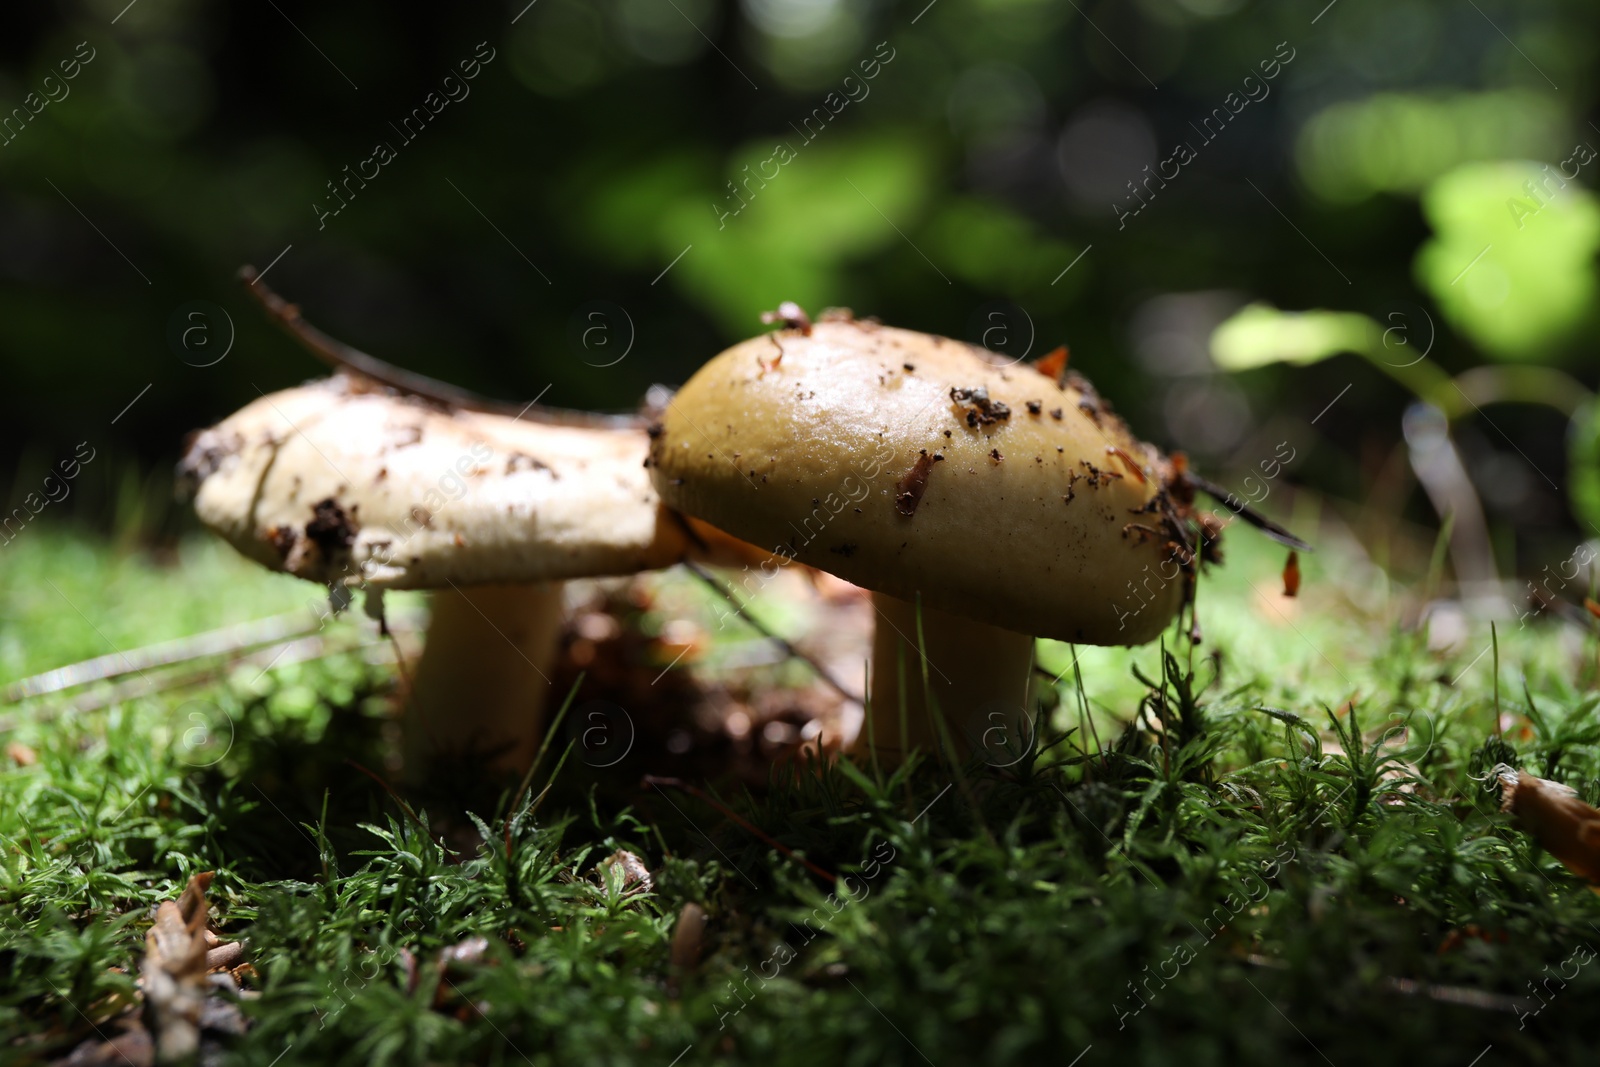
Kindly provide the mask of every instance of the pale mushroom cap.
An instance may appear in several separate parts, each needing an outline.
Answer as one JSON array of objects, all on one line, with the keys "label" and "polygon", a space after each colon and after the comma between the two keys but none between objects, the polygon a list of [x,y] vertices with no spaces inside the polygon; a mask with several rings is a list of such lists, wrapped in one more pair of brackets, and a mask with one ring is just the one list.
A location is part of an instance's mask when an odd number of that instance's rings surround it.
[{"label": "pale mushroom cap", "polygon": [[[1094,644],[1135,644],[1154,638],[1180,608],[1185,578],[1165,537],[1127,528],[1131,523],[1161,529],[1160,513],[1139,513],[1159,492],[1160,453],[1132,438],[1121,421],[1070,383],[1065,387],[1026,364],[1004,365],[1003,358],[948,339],[861,322],[823,321],[807,336],[793,329],[757,337],[727,350],[698,371],[677,394],[653,434],[650,464],[664,501],[729,533],[876,591],[996,625],[1016,632]],[[926,470],[924,493],[909,516],[905,496],[919,462]],[[991,408],[952,399],[952,390],[986,389]],[[1010,409],[1003,419],[993,401]]]},{"label": "pale mushroom cap", "polygon": [[557,426],[468,411],[449,411],[424,401],[383,391],[364,391],[346,378],[337,377],[262,397],[193,439],[179,468],[200,519],[244,554],[266,566],[317,581],[415,589],[631,573],[674,563],[687,547],[681,524],[663,508],[644,468],[648,441],[641,430]]}]

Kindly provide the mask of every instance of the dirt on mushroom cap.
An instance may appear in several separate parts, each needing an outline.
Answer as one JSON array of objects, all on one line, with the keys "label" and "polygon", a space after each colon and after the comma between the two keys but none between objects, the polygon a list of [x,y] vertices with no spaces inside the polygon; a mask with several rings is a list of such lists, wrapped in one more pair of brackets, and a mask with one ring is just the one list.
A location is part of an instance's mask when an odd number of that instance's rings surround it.
[{"label": "dirt on mushroom cap", "polygon": [[[921,593],[927,605],[1021,632],[1093,643],[1137,643],[1155,636],[1180,608],[1184,582],[1163,539],[1132,528],[1159,491],[1162,456],[1134,438],[1079,377],[1062,381],[960,342],[872,324],[823,320],[807,336],[794,329],[779,332],[784,359],[773,364],[771,334],[738,344],[703,367],[673,399],[651,441],[651,473],[666,502],[743,539],[902,599]],[[922,492],[906,515],[907,476]]]},{"label": "dirt on mushroom cap", "polygon": [[554,426],[478,412],[458,411],[337,377],[265,396],[191,439],[178,472],[200,518],[244,554],[266,566],[322,582],[396,588],[425,588],[628,573],[674,563],[688,547],[683,526],[664,510],[644,468],[648,442],[642,430]]}]

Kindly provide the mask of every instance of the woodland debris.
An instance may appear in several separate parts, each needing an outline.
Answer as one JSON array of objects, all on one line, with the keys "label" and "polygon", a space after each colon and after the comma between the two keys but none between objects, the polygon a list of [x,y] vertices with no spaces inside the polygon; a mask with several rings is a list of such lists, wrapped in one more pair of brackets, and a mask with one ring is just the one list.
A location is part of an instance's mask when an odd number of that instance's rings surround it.
[{"label": "woodland debris", "polygon": [[155,1049],[150,1033],[133,1018],[121,1032],[102,1039],[98,1037],[82,1042],[67,1056],[54,1062],[52,1067],[152,1067],[155,1062]]},{"label": "woodland debris", "polygon": [[769,325],[776,324],[783,329],[799,331],[802,335],[809,336],[812,330],[812,323],[808,315],[795,301],[782,301],[775,311],[763,311],[760,317],[762,322]]},{"label": "woodland debris", "polygon": [[156,908],[155,921],[147,934],[145,956],[140,969],[149,1027],[155,1036],[158,1062],[175,1062],[193,1055],[199,1047],[201,1021],[206,995],[207,947],[205,935],[208,910],[205,894],[213,879],[211,871],[194,875],[177,901],[164,901]]},{"label": "woodland debris", "polygon": [[1288,555],[1286,563],[1282,573],[1285,597],[1297,597],[1301,584],[1301,573],[1298,561],[1298,553],[1292,549]]},{"label": "woodland debris", "polygon": [[65,1057],[54,1061],[53,1067],[150,1067],[200,1056],[203,1062],[218,1051],[218,1038],[243,1036],[251,1025],[240,1008],[239,1000],[259,995],[241,989],[239,978],[255,972],[243,959],[243,942],[225,942],[207,926],[208,909],[205,894],[214,877],[210,871],[194,875],[176,901],[163,901],[154,911],[154,922],[146,937],[146,951],[140,967],[139,994],[126,1010],[95,1028],[95,1035],[81,1042]]},{"label": "woodland debris", "polygon": [[206,971],[221,969],[228,970],[242,961],[244,947],[242,942],[230,942],[221,944],[207,950],[205,956]]},{"label": "woodland debris", "polygon": [[653,891],[653,878],[641,857],[626,850],[619,849],[596,865],[596,872],[604,886],[614,870],[620,871],[621,881],[621,888],[624,894],[637,892],[646,893]]},{"label": "woodland debris", "polygon": [[687,902],[680,911],[672,939],[670,957],[673,967],[690,971],[698,964],[703,946],[706,913],[698,903]]},{"label": "woodland debris", "polygon": [[448,946],[441,950],[439,961],[442,969],[454,965],[471,966],[481,961],[488,948],[489,943],[487,939],[481,936],[471,936],[452,946]]}]

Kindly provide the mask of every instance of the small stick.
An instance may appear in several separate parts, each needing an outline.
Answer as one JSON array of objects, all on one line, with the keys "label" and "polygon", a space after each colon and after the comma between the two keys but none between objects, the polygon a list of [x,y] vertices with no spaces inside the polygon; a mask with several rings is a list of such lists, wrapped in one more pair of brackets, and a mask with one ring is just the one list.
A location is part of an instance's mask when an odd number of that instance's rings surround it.
[{"label": "small stick", "polygon": [[242,959],[244,946],[242,942],[236,941],[222,944],[207,950],[205,960],[206,970],[214,970],[220,967],[230,969]]},{"label": "small stick", "polygon": [[817,876],[831,883],[837,883],[838,877],[798,854],[696,786],[677,778],[646,775],[641,782],[644,786],[657,789],[675,788],[705,803],[787,857],[800,863]]},{"label": "small stick", "polygon": [[375,644],[336,644],[314,634],[263,647],[258,650],[206,669],[179,674],[170,671],[152,678],[141,672],[140,677],[113,682],[103,690],[95,690],[63,703],[34,706],[23,716],[13,715],[0,716],[0,734],[14,730],[23,722],[40,723],[54,720],[64,716],[85,714],[101,710],[113,704],[215,682],[234,664],[260,666],[263,670],[350,653],[360,653],[375,648]]},{"label": "small stick", "polygon": [[800,659],[809,665],[822,680],[848,700],[863,704],[865,699],[849,690],[832,676],[830,672],[813,658],[754,618],[732,592],[700,565],[690,560],[685,560],[682,565],[730,604],[737,615],[765,638],[775,643],[790,657]]},{"label": "small stick", "polygon": [[1194,486],[1225,506],[1239,517],[1260,530],[1271,539],[1299,551],[1314,552],[1313,546],[1295,536],[1285,528],[1269,519],[1247,504],[1240,501],[1231,492],[1189,470],[1185,475]]},{"label": "small stick", "polygon": [[[1442,985],[1420,980],[1384,975],[1383,982],[1387,988],[1402,995],[1427,997],[1435,1001],[1483,1010],[1519,1014],[1526,1010],[1530,998],[1518,998],[1467,987]],[[1244,957],[1245,962],[1253,966],[1278,970],[1289,970],[1287,961],[1252,953]]]},{"label": "small stick", "polygon": [[385,779],[356,761],[347,757],[343,762],[367,776],[380,785],[399,806],[408,817],[427,835],[429,830],[416,813]]},{"label": "small stick", "polygon": [[147,670],[174,665],[206,657],[228,655],[258,646],[271,644],[317,632],[321,627],[320,621],[311,619],[303,612],[290,612],[120,652],[115,652],[58,668],[12,683],[0,695],[0,703],[15,703],[30,698]]},{"label": "small stick", "polygon": [[321,361],[339,370],[351,372],[404,393],[437,402],[452,408],[529,418],[533,421],[548,424],[591,427],[632,428],[643,426],[643,419],[635,415],[611,415],[548,407],[533,402],[525,406],[489,399],[445,382],[398,367],[349,346],[315,328],[303,318],[297,305],[288,302],[266,286],[252,266],[244,265],[237,275],[262,309],[292,337]]}]

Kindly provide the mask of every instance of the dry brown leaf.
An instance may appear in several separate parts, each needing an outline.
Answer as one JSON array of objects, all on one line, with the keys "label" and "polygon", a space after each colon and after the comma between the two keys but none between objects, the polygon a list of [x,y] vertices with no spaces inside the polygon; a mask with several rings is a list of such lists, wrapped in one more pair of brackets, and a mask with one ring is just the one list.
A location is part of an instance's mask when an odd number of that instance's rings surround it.
[{"label": "dry brown leaf", "polygon": [[214,877],[210,871],[194,875],[177,901],[163,901],[157,908],[154,923],[147,934],[145,958],[142,963],[140,983],[144,991],[149,1025],[156,1038],[157,1059],[161,1062],[174,1062],[193,1055],[198,1050],[201,1020],[206,996],[207,946],[205,934],[209,909],[204,895]]},{"label": "dry brown leaf", "polygon": [[625,850],[620,849],[596,865],[596,871],[604,885],[606,877],[613,868],[621,868],[621,887],[624,893],[641,892],[649,892],[653,890],[653,879],[645,863],[639,856]]},{"label": "dry brown leaf", "polygon": [[1070,357],[1068,348],[1063,345],[1056,348],[1032,364],[1033,368],[1051,380],[1059,382],[1064,376]]}]

